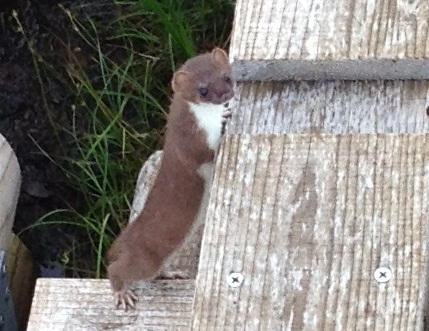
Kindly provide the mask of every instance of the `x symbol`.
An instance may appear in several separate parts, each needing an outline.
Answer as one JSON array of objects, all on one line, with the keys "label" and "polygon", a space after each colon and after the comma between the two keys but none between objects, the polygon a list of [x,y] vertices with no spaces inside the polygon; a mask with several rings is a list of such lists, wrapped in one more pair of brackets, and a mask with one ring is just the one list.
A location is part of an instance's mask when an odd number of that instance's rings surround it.
[{"label": "x symbol", "polygon": [[239,277],[232,277],[232,283],[239,283]]}]

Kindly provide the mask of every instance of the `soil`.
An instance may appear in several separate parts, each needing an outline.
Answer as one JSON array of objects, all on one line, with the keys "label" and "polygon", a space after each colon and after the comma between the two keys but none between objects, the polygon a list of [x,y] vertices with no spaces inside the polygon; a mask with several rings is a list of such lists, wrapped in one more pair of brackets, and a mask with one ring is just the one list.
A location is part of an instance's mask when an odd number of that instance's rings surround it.
[{"label": "soil", "polygon": [[[20,163],[22,176],[22,187],[17,209],[14,232],[19,233],[49,211],[70,206],[80,209],[80,195],[73,188],[58,167],[47,159],[42,150],[49,155],[58,155],[60,146],[52,124],[70,128],[72,121],[69,114],[65,109],[69,109],[72,95],[66,86],[52,80],[43,85],[47,88],[42,96],[37,73],[25,37],[19,30],[12,13],[16,11],[28,39],[33,41],[38,51],[55,66],[64,66],[64,54],[57,38],[74,43],[69,22],[58,5],[58,1],[47,0],[33,1],[0,1],[0,132],[8,141],[14,150]],[[69,246],[78,234],[74,228],[54,226],[47,227],[43,226],[21,233],[20,237],[38,262],[45,265],[50,265],[52,261],[58,261],[64,247]],[[97,0],[84,2],[72,1],[60,3],[67,8],[74,7],[82,10],[100,12],[100,7],[106,5],[108,1]],[[46,106],[53,110],[51,119],[46,116]],[[77,124],[83,126],[86,119],[81,119]]]}]

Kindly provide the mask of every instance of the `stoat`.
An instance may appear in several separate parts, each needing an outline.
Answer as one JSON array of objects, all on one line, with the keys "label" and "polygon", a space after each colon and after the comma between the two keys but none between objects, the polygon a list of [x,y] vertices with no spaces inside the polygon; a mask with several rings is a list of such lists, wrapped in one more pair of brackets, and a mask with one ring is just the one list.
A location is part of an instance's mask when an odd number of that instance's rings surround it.
[{"label": "stoat", "polygon": [[233,85],[230,66],[227,54],[221,48],[215,48],[212,52],[200,55],[190,59],[173,75],[172,88],[174,93],[168,117],[163,156],[159,172],[142,212],[135,221],[127,226],[113,243],[108,252],[108,276],[115,295],[115,304],[125,309],[134,308],[137,298],[131,288],[132,281],[150,280],[156,277],[166,262],[187,238],[195,227],[205,199],[211,184],[213,164],[215,156],[221,137],[222,126],[229,114],[229,104],[233,96]]}]

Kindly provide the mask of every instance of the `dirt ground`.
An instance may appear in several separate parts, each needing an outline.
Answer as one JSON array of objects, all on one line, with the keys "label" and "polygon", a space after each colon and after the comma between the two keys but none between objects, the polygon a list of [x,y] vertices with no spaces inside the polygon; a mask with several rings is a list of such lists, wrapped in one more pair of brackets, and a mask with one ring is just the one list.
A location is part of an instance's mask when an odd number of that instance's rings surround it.
[{"label": "dirt ground", "polygon": [[[41,216],[50,211],[71,206],[79,209],[79,194],[69,184],[62,172],[42,154],[40,147],[52,156],[59,153],[58,139],[53,133],[51,121],[66,127],[71,125],[72,121],[65,109],[70,106],[71,95],[65,86],[58,84],[54,80],[46,84],[47,89],[43,97],[29,50],[24,35],[18,31],[17,25],[12,16],[12,11],[16,10],[28,38],[34,41],[37,48],[52,64],[61,66],[63,56],[51,31],[56,31],[57,36],[62,34],[65,40],[70,39],[68,22],[58,5],[58,1],[10,1],[0,0],[0,133],[5,136],[17,155],[21,167],[22,177],[22,189],[18,204],[14,229],[16,234],[36,221]],[[75,231],[64,227],[41,227],[24,232],[20,237],[38,262],[47,263],[58,260],[63,247],[67,246],[76,235]],[[50,120],[45,113],[46,105],[54,110]],[[61,2],[65,6],[79,6],[79,1]],[[99,1],[86,1],[84,5],[89,6]]]}]

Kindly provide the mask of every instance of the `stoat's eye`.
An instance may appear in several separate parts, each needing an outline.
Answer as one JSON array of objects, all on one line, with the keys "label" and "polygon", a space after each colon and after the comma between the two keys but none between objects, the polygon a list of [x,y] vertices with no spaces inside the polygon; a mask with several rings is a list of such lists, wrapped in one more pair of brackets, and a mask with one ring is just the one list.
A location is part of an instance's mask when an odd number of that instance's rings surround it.
[{"label": "stoat's eye", "polygon": [[208,92],[208,89],[205,87],[200,87],[198,90],[199,94],[203,97],[207,96]]},{"label": "stoat's eye", "polygon": [[223,78],[224,81],[229,84],[232,82],[230,77],[228,75],[224,75]]}]

